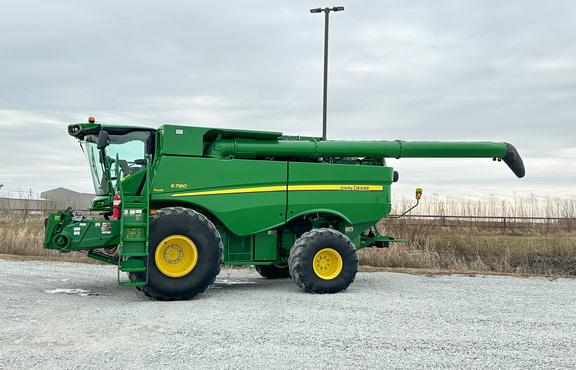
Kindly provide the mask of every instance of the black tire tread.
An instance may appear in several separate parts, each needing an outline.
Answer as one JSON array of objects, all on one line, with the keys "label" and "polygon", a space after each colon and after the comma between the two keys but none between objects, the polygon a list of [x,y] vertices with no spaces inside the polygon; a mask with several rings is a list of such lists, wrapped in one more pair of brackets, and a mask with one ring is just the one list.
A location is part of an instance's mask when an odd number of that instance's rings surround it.
[{"label": "black tire tread", "polygon": [[[349,238],[336,230],[324,228],[317,228],[304,233],[301,237],[297,239],[291,250],[288,261],[290,274],[297,285],[307,292],[318,293],[335,293],[346,290],[353,281],[358,270],[358,256],[354,245]],[[340,255],[343,261],[343,266],[342,270],[338,276],[331,280],[324,280],[317,276],[313,269],[314,257],[318,251],[327,247],[335,249]]]},{"label": "black tire tread", "polygon": [[281,279],[290,278],[289,269],[288,267],[282,268],[276,266],[271,264],[272,265],[255,265],[255,270],[263,277],[269,279]]},{"label": "black tire tread", "polygon": [[[220,235],[213,223],[202,214],[191,209],[180,207],[168,207],[157,210],[156,215],[151,216],[150,221],[149,253],[147,267],[148,265],[148,285],[141,287],[141,291],[146,295],[158,300],[188,300],[205,291],[215,280],[220,271],[223,258],[223,246]],[[208,239],[212,245],[204,246],[202,248],[216,248],[216,256],[213,255],[214,251],[209,251],[208,256],[210,260],[206,261],[200,260],[200,255],[197,266],[188,275],[178,278],[167,277],[158,271],[154,263],[154,254],[156,246],[152,244],[156,238],[152,235],[155,229],[162,226],[162,220],[169,220],[173,222],[178,219],[184,223],[179,226],[187,227],[195,227],[199,230],[205,233],[204,237]],[[194,272],[199,267],[204,267],[198,264],[208,264],[205,276],[198,276],[198,283],[185,290],[173,288],[174,286]],[[141,278],[142,276],[134,275],[129,278]],[[145,274],[145,272],[133,274]]]}]

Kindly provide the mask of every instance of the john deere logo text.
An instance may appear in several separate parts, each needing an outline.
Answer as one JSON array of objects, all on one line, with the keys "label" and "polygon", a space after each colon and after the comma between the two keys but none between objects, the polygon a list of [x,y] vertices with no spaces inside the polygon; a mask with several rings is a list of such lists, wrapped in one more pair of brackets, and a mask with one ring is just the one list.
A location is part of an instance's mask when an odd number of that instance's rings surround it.
[{"label": "john deere logo text", "polygon": [[369,186],[357,185],[341,185],[340,190],[341,191],[369,191],[371,190]]}]

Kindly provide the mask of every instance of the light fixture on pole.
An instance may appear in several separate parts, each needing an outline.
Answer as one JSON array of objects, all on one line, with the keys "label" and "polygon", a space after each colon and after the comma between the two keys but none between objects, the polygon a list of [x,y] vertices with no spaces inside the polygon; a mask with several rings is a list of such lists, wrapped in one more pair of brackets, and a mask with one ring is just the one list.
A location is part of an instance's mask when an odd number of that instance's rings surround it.
[{"label": "light fixture on pole", "polygon": [[329,19],[329,13],[332,11],[336,12],[339,11],[345,11],[343,6],[330,7],[322,8],[318,8],[310,9],[310,13],[318,13],[325,12],[325,23],[324,46],[324,69],[323,92],[323,130],[322,139],[326,141],[326,127],[327,105],[327,75],[328,53],[328,41]]}]

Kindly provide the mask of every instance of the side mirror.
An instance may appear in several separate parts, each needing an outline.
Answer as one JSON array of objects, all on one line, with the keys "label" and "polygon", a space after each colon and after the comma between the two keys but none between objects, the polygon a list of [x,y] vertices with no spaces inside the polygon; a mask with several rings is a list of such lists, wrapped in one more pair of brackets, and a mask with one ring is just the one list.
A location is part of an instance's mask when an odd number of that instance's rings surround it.
[{"label": "side mirror", "polygon": [[413,209],[419,205],[419,201],[421,197],[422,193],[422,189],[421,188],[417,188],[415,197],[416,199],[416,204],[411,207],[400,215],[398,216],[386,216],[384,217],[391,218],[400,218],[404,216]]},{"label": "side mirror", "polygon": [[99,132],[97,145],[97,149],[101,150],[102,149],[106,148],[108,146],[109,136],[107,131],[105,131],[103,130]]},{"label": "side mirror", "polygon": [[422,194],[422,190],[421,188],[417,188],[416,191],[416,200],[419,200],[420,199]]}]

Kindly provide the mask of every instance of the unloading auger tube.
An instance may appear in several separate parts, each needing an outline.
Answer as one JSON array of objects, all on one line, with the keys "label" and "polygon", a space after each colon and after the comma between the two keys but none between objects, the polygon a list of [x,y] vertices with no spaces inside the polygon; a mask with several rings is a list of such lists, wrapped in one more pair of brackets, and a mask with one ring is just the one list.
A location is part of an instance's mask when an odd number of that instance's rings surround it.
[{"label": "unloading auger tube", "polygon": [[336,141],[308,140],[257,140],[238,138],[215,140],[207,149],[205,155],[210,157],[221,158],[231,157],[248,159],[262,157],[309,157],[313,158],[330,157],[358,157],[381,158],[490,158],[504,161],[518,178],[524,177],[525,171],[523,161],[516,149],[513,145],[505,142],[448,142],[426,141]]}]

